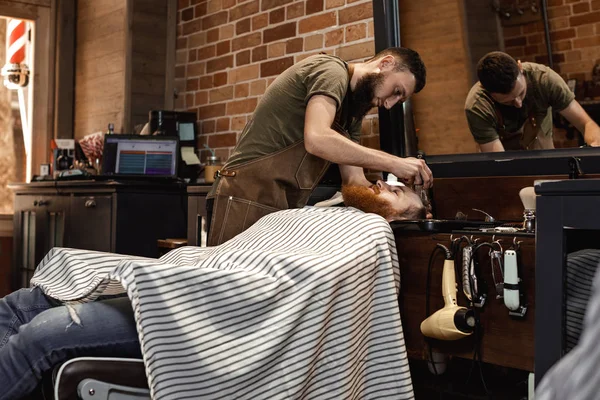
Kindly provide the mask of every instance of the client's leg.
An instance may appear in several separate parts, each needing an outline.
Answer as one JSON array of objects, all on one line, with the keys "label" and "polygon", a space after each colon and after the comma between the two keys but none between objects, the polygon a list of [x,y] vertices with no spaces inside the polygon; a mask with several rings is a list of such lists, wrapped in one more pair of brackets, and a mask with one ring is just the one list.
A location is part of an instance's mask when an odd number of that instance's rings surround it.
[{"label": "client's leg", "polygon": [[52,307],[52,305],[48,299],[38,287],[31,289],[21,289],[6,296],[0,300],[0,349],[7,343],[11,335],[16,333],[21,325],[27,323],[37,315],[42,312]]},{"label": "client's leg", "polygon": [[77,356],[98,356],[141,357],[140,347],[130,302],[127,297],[74,305],[71,311],[65,306],[54,307],[40,313],[29,322],[21,325],[17,334],[12,335],[4,346],[0,348],[0,389],[0,399],[16,399],[26,394],[34,389],[45,371],[60,363]]}]

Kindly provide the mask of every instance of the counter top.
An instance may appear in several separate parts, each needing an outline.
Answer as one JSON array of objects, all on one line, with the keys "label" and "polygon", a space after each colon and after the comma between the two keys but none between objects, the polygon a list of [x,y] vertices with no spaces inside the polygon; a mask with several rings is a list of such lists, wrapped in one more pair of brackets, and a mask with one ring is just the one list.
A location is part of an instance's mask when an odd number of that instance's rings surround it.
[{"label": "counter top", "polygon": [[206,194],[211,190],[212,186],[212,184],[188,184],[187,187],[187,193],[196,194]]},{"label": "counter top", "polygon": [[571,196],[600,195],[600,179],[584,179],[570,179],[542,182],[535,185],[535,190],[536,194],[544,196]]},{"label": "counter top", "polygon": [[452,220],[430,219],[422,219],[418,220],[404,220],[392,221],[390,224],[393,230],[403,231],[404,230],[411,231],[436,232],[441,232],[450,233],[455,230],[463,230],[467,229],[475,231],[479,230],[481,228],[492,228],[495,226],[499,225],[499,223],[471,220]]},{"label": "counter top", "polygon": [[69,192],[76,190],[106,191],[110,192],[132,190],[150,190],[173,191],[181,191],[186,188],[186,184],[181,182],[157,180],[158,181],[134,180],[118,180],[103,180],[99,181],[91,180],[50,180],[27,183],[22,182],[10,183],[6,186],[16,194],[25,192],[28,193],[35,192],[39,193],[44,192],[50,192],[54,193]]}]

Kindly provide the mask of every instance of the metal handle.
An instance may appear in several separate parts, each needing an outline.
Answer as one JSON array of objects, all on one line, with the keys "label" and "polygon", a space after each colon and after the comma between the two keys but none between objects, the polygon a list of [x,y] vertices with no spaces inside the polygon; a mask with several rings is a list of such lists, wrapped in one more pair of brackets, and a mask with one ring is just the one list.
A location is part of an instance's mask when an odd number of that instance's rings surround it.
[{"label": "metal handle", "polygon": [[87,200],[86,200],[84,205],[85,205],[86,208],[94,208],[96,207],[96,203],[94,199],[89,199]]},{"label": "metal handle", "polygon": [[142,388],[131,387],[113,384],[95,379],[86,378],[79,383],[77,387],[77,393],[81,399],[87,400],[115,398],[133,398],[142,400],[146,399],[150,400],[150,392],[148,389]]},{"label": "metal handle", "polygon": [[36,206],[43,206],[51,204],[49,200],[34,200],[33,205]]}]

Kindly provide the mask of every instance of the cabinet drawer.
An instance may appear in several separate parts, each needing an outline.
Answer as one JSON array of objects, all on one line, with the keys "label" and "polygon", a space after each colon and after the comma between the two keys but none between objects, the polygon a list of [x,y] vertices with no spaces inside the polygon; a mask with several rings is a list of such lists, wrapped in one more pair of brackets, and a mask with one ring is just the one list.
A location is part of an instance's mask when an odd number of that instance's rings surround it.
[{"label": "cabinet drawer", "polygon": [[65,240],[67,247],[108,252],[113,251],[113,199],[111,195],[105,195],[101,196],[95,195],[90,196],[78,195],[71,196],[70,212],[67,219],[67,236]]},{"label": "cabinet drawer", "polygon": [[14,228],[14,261],[12,275],[12,281],[13,289],[29,286],[29,281],[37,265],[51,248],[64,246],[65,219],[69,202],[68,197],[57,195],[42,195],[34,194],[22,195],[15,195]]},{"label": "cabinet drawer", "polygon": [[64,196],[40,195],[17,195],[15,198],[15,212],[20,211],[49,212],[64,212],[66,202]]}]

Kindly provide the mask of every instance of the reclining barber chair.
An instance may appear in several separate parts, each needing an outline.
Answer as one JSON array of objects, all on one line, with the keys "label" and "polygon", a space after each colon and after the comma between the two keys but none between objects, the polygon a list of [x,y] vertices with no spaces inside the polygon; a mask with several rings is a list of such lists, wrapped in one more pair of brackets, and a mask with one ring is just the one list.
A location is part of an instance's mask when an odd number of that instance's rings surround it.
[{"label": "reclining barber chair", "polygon": [[[144,367],[143,360],[137,359],[98,357],[78,357],[70,360],[56,367],[50,376],[44,378],[41,389],[44,400],[142,400],[151,399]],[[159,252],[161,256],[171,250],[188,244],[185,239],[167,239],[158,241]],[[38,399],[39,395],[34,394],[33,398]]]},{"label": "reclining barber chair", "polygon": [[80,357],[68,361],[61,365],[56,367],[51,378],[52,382],[43,389],[44,399],[65,400],[143,400],[150,399],[150,395],[143,360],[138,359]]}]

